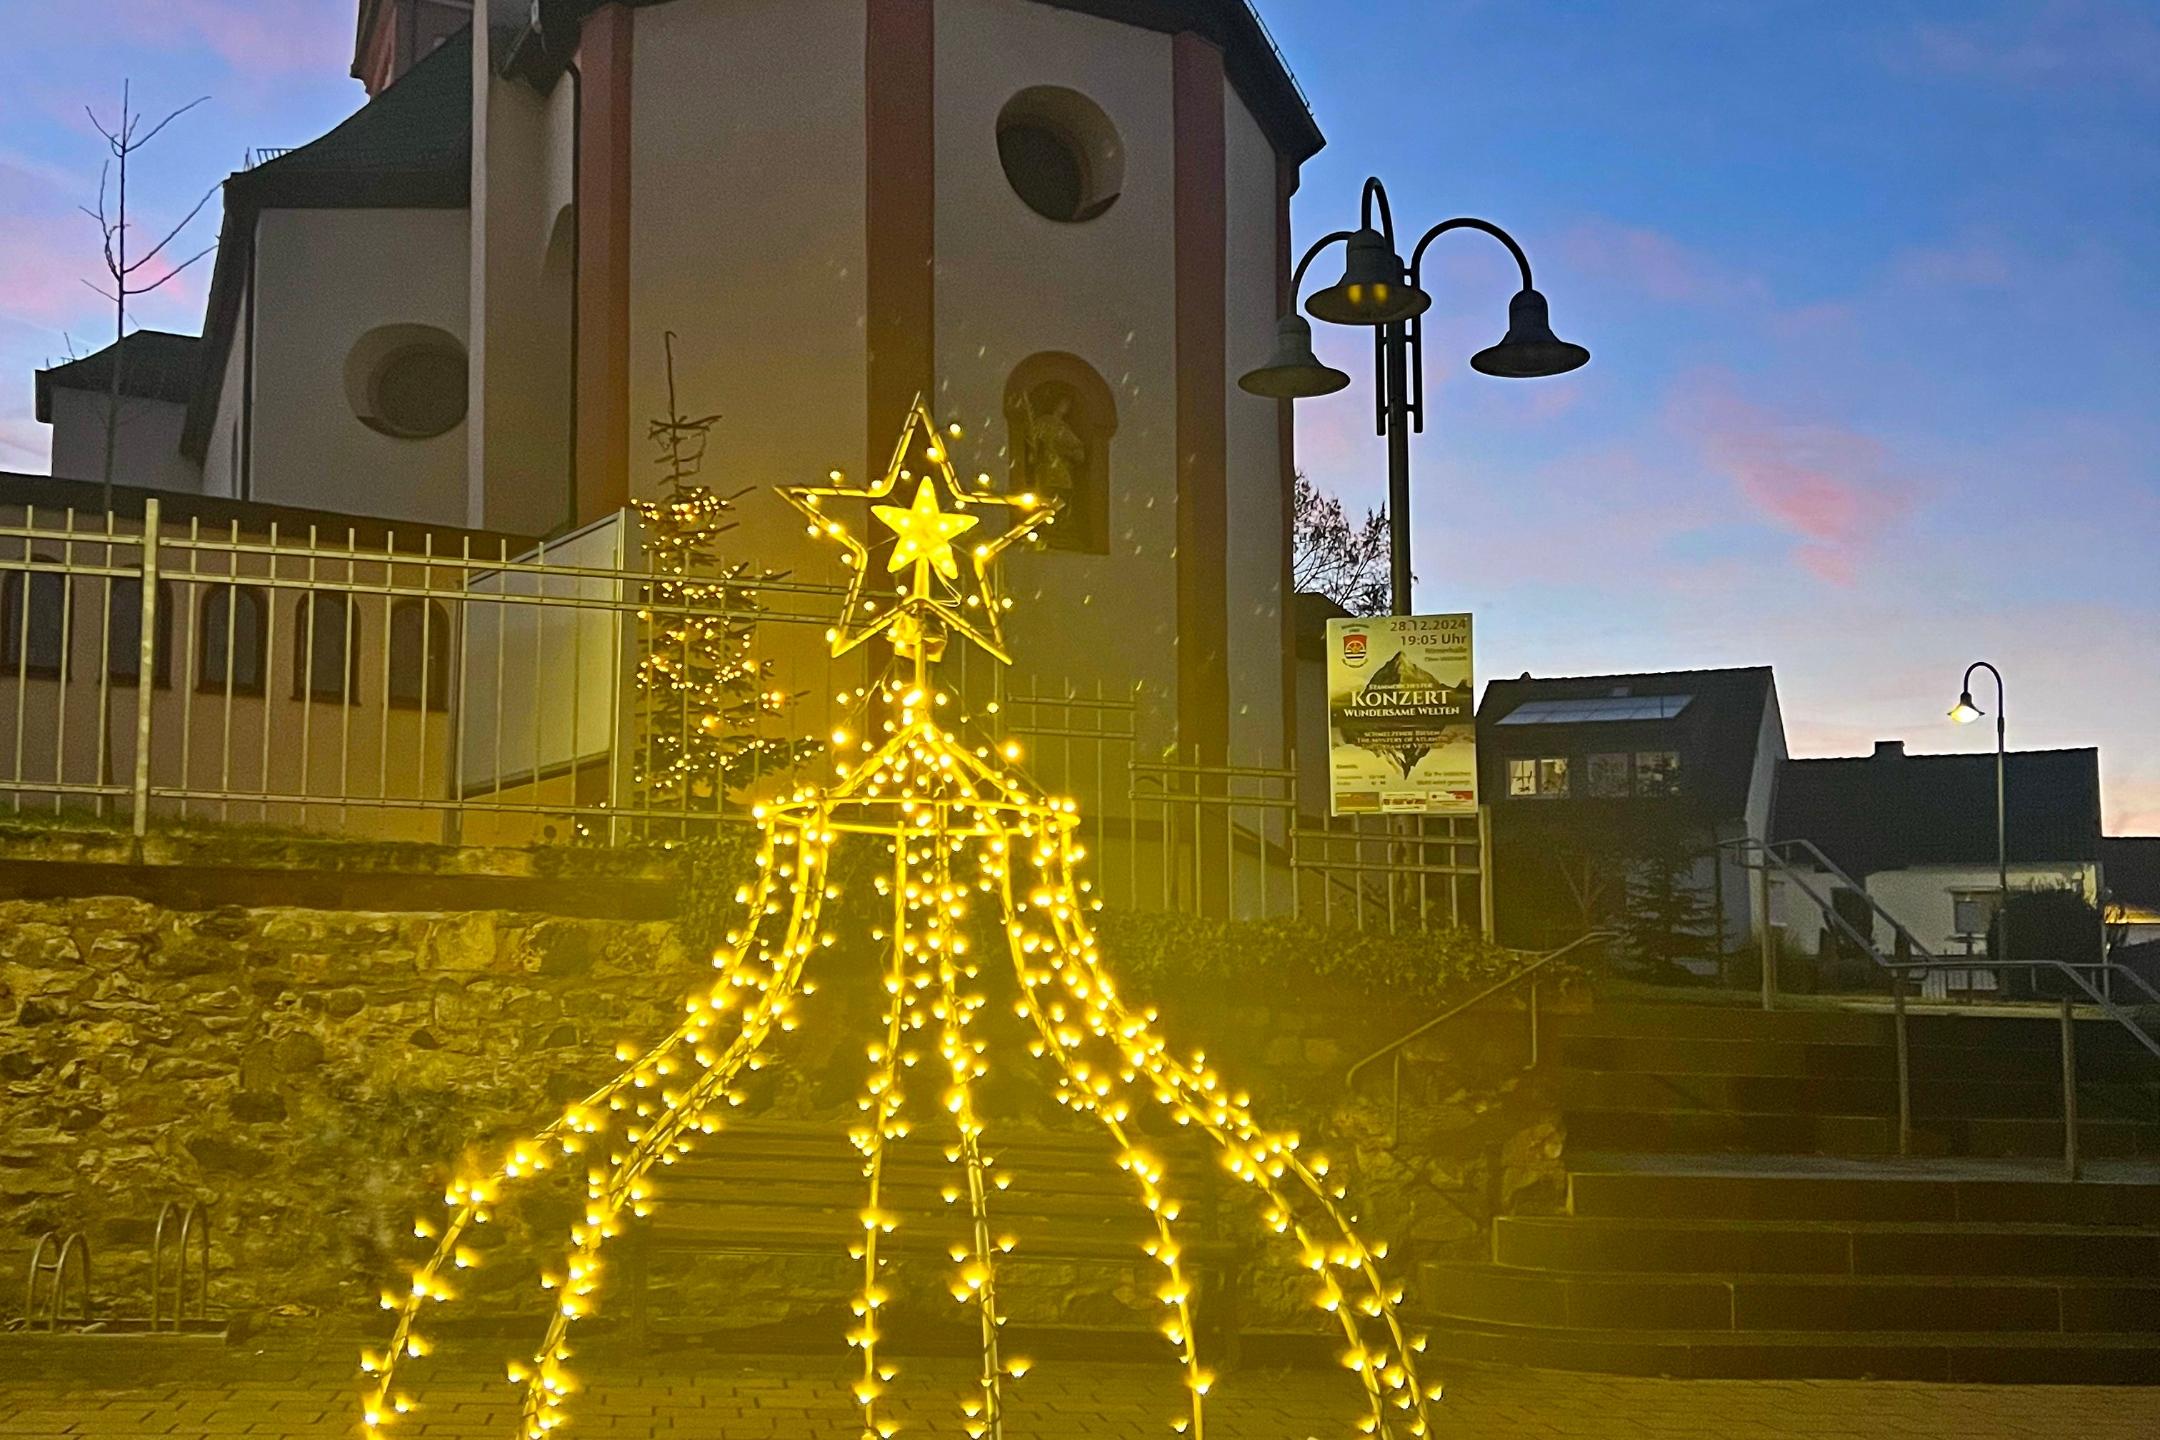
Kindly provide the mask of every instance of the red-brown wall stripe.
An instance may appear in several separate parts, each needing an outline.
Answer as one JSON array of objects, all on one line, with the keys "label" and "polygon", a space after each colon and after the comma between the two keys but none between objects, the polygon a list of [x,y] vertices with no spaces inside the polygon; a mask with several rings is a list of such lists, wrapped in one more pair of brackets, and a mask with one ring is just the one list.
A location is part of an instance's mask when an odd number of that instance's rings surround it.
[{"label": "red-brown wall stripe", "polygon": [[934,395],[934,0],[868,0],[865,63],[866,187],[866,340],[868,355],[867,465],[883,466],[911,401],[917,394]]},{"label": "red-brown wall stripe", "polygon": [[586,523],[627,505],[629,498],[629,298],[630,294],[632,7],[621,3],[605,5],[584,20],[579,47],[580,105],[577,162],[577,342],[575,364],[577,423],[575,490],[577,523]]},{"label": "red-brown wall stripe", "polygon": [[1226,326],[1224,68],[1221,50],[1189,31],[1173,39],[1175,350],[1179,735],[1182,748],[1205,763],[1224,763],[1228,744],[1226,484]]},{"label": "red-brown wall stripe", "polygon": [[[1287,754],[1298,747],[1297,663],[1296,644],[1297,618],[1293,579],[1293,526],[1296,465],[1294,438],[1294,403],[1286,399],[1277,401],[1277,433],[1281,514],[1280,587],[1283,655],[1282,664],[1283,743]],[[1277,158],[1276,267],[1277,315],[1289,313],[1296,303],[1290,287],[1292,264],[1291,200],[1299,183],[1298,162],[1287,157]]]}]

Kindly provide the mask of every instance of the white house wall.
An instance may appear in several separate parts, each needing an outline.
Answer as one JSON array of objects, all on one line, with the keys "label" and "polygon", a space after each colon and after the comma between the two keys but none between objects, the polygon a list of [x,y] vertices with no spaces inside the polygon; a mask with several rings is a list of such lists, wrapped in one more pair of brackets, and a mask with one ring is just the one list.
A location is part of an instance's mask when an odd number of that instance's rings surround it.
[{"label": "white house wall", "polygon": [[[194,493],[202,488],[202,470],[180,452],[179,443],[187,412],[186,404],[136,396],[121,396],[112,479],[115,485]],[[51,474],[57,477],[96,481],[103,480],[109,396],[103,392],[57,387],[51,391]]]},{"label": "white house wall", "polygon": [[466,425],[424,441],[386,436],[359,421],[348,402],[344,381],[347,356],[364,334],[382,325],[405,323],[433,326],[464,340],[467,327],[467,211],[449,209],[274,209],[260,215],[256,252],[257,344],[253,380],[253,460],[250,497],[261,501],[456,525],[466,521]]},{"label": "white house wall", "polygon": [[[1908,930],[1921,945],[1940,957],[1966,954],[1963,939],[1955,927],[1955,898],[1960,893],[1993,892],[1999,877],[1993,863],[1955,866],[1921,866],[1875,872],[1861,882],[1874,901]],[[1821,909],[1796,883],[1773,881],[1771,917],[1783,932],[1782,943],[1785,953],[1811,955],[1819,952],[1822,932],[1827,924]],[[2097,872],[2089,862],[2068,861],[2052,864],[2013,864],[2008,875],[2012,891],[2072,886],[2091,899],[2097,892]],[[1807,884],[1828,901],[1839,883],[1826,872],[1807,871]],[[1889,955],[1895,939],[1887,923],[1878,923],[1874,939],[1878,949]]]}]

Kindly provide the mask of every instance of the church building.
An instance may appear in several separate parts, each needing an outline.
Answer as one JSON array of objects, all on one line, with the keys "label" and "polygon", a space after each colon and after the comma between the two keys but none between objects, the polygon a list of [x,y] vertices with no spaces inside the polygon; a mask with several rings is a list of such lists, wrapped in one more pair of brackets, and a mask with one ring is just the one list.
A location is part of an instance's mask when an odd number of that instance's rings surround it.
[{"label": "church building", "polygon": [[[1212,763],[1282,755],[1291,742],[1289,613],[1290,405],[1241,392],[1234,378],[1267,354],[1287,294],[1290,195],[1321,138],[1302,95],[1247,0],[359,0],[353,69],[369,100],[331,132],[232,175],[201,340],[160,336],[159,389],[122,414],[156,412],[166,452],[114,476],[119,484],[518,536],[561,537],[616,515],[659,483],[646,426],[669,411],[668,360],[685,410],[718,413],[703,481],[739,498],[738,557],[806,580],[835,578],[776,487],[881,470],[915,395],[964,429],[953,456],[965,474],[1060,497],[1064,514],[1039,547],[1005,558],[1018,669],[1048,687],[1139,687],[1146,744]],[[104,416],[73,393],[109,382],[110,370],[80,363],[40,375],[58,475],[103,452],[76,432]]]}]

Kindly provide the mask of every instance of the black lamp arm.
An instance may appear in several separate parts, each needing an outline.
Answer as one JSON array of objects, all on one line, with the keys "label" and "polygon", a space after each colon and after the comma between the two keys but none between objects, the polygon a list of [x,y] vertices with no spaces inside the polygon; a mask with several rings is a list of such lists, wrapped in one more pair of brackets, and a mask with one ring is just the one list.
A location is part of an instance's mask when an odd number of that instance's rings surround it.
[{"label": "black lamp arm", "polygon": [[1323,236],[1308,248],[1293,270],[1290,282],[1289,313],[1297,313],[1298,295],[1308,268],[1324,249],[1334,244],[1347,241],[1353,234],[1349,231],[1336,231]]},{"label": "black lamp arm", "polygon": [[1360,211],[1361,225],[1365,228],[1372,228],[1373,211],[1377,204],[1381,221],[1380,229],[1392,250],[1395,238],[1391,208],[1385,187],[1378,177],[1368,177],[1361,193]]},{"label": "black lamp arm", "polygon": [[[1502,228],[1490,222],[1473,217],[1455,217],[1436,224],[1424,234],[1413,250],[1408,269],[1408,283],[1414,288],[1420,288],[1422,258],[1428,246],[1441,235],[1459,229],[1477,230],[1496,238],[1507,248],[1518,264],[1522,290],[1534,289],[1530,263],[1522,247]],[[1409,356],[1410,372],[1406,409],[1416,432],[1423,433],[1422,316],[1414,316],[1407,323],[1406,344]]]},{"label": "black lamp arm", "polygon": [[2005,693],[2003,679],[1999,670],[1991,663],[1981,659],[1969,665],[1964,675],[1961,689],[1969,696],[1971,685],[1971,676],[1976,670],[1985,669],[1994,677],[1997,694],[1998,707],[1996,714],[1999,729],[2003,722],[2003,711],[2005,707]]}]

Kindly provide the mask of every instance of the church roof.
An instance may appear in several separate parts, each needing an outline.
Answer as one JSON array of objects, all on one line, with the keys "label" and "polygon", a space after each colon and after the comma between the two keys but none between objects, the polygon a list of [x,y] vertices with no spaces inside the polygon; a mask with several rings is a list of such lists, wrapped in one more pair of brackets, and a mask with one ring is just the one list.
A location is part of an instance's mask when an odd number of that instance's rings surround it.
[{"label": "church roof", "polygon": [[129,397],[187,403],[195,387],[201,341],[195,336],[142,328],[89,355],[34,372],[35,416],[41,422],[51,423],[51,390],[71,389],[110,393],[115,358],[124,360],[120,367],[121,394]]},{"label": "church roof", "polygon": [[202,362],[181,441],[182,452],[199,461],[205,456],[232,336],[250,269],[257,216],[265,208],[460,208],[470,203],[472,33],[468,27],[449,38],[339,125],[312,142],[229,177],[224,186],[224,213],[206,315]]}]

